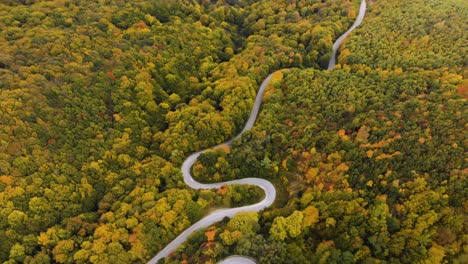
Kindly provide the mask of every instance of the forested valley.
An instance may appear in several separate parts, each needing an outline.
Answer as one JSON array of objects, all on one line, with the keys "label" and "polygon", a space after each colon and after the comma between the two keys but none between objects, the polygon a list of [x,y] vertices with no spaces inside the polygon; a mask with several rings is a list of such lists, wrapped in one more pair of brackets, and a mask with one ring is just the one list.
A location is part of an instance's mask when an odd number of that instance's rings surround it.
[{"label": "forested valley", "polygon": [[468,6],[464,0],[369,0],[365,22],[353,32],[340,49],[337,67],[325,72],[334,40],[349,28],[356,17],[360,0],[238,0],[219,1],[211,0],[115,0],[5,0],[0,3],[0,261],[7,263],[145,263],[182,231],[216,208],[251,204],[263,198],[263,192],[256,186],[235,185],[216,190],[194,190],[184,184],[179,166],[190,153],[227,141],[239,132],[249,114],[259,85],[269,73],[275,72],[264,97],[262,107],[254,128],[228,146],[202,154],[191,172],[200,182],[217,182],[246,177],[263,177],[275,185],[278,195],[273,206],[262,212],[245,212],[194,234],[166,263],[214,263],[232,254],[249,256],[261,263],[468,263],[467,227],[468,189],[466,161],[467,35]]}]

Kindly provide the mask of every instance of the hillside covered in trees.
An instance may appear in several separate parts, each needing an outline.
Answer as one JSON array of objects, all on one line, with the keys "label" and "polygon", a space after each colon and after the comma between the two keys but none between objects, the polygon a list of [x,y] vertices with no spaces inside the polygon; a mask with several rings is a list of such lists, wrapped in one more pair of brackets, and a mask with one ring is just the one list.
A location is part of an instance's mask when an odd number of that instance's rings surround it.
[{"label": "hillside covered in trees", "polygon": [[276,73],[264,98],[264,104],[256,125],[249,134],[237,141],[229,152],[218,150],[203,155],[193,169],[194,175],[203,181],[215,181],[255,175],[271,180],[280,192],[276,206],[261,213],[241,214],[196,236],[171,259],[177,262],[181,260],[211,259],[236,254],[252,256],[260,263],[465,263],[468,259],[466,248],[467,183],[466,154],[467,83],[466,78],[466,20],[468,9],[464,1],[377,1],[370,6],[364,23],[352,35],[340,50],[339,63],[332,72],[314,69],[290,69]]},{"label": "hillside covered in trees", "polygon": [[467,263],[466,221],[468,188],[466,163],[467,27],[468,8],[464,0],[371,0],[366,20],[342,46],[335,71],[325,72],[334,40],[353,23],[360,0],[279,0],[199,1],[165,0],[158,1],[8,0],[0,2],[0,261],[7,263],[144,263],[187,227],[218,207],[233,207],[258,201],[264,194],[255,186],[231,186],[218,190],[192,190],[185,185],[179,168],[184,158],[194,151],[226,141],[239,132],[250,111],[259,83],[271,72],[277,71],[266,93],[256,126],[229,147],[202,154],[192,173],[202,182],[215,182],[244,177],[261,177],[274,182],[279,196],[273,206],[261,213],[246,212],[194,234],[167,262],[211,263],[233,254],[249,255],[260,263]]}]

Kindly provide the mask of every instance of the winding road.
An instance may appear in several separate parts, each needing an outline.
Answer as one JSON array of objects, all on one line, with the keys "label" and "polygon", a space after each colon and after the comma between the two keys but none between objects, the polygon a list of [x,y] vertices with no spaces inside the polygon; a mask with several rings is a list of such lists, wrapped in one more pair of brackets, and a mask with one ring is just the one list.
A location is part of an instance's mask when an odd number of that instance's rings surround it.
[{"label": "winding road", "polygon": [[[184,182],[193,189],[213,189],[220,188],[225,185],[240,184],[246,184],[255,185],[263,189],[265,196],[263,200],[255,204],[251,205],[234,208],[216,210],[203,218],[185,230],[155,256],[147,263],[154,264],[176,250],[192,233],[220,221],[226,217],[232,218],[237,212],[254,211],[260,211],[268,207],[274,202],[276,195],[276,190],[272,183],[264,179],[256,178],[247,178],[219,183],[205,184],[195,181],[190,173],[191,168],[201,154],[208,149],[205,149],[192,154],[184,161],[181,168],[183,175]],[[246,131],[252,128],[256,120],[261,104],[265,89],[273,74],[270,74],[262,83],[258,92],[251,112],[248,121],[240,133],[232,139],[222,144],[209,148],[210,149],[215,149],[225,144],[229,145]],[[362,23],[366,9],[366,1],[362,0],[358,17],[350,29],[344,33],[341,37],[337,39],[333,46],[333,52],[329,63],[328,70],[332,70],[335,65],[337,50],[345,38],[358,26]],[[232,256],[219,263],[243,263],[248,264],[255,263],[252,259],[240,256]]]},{"label": "winding road", "polygon": [[367,6],[365,0],[362,0],[361,4],[360,5],[359,13],[353,25],[342,35],[337,39],[333,45],[332,57],[330,59],[329,64],[327,70],[329,71],[333,69],[336,64],[336,58],[337,52],[342,43],[354,29],[360,25],[363,21],[365,14]]}]

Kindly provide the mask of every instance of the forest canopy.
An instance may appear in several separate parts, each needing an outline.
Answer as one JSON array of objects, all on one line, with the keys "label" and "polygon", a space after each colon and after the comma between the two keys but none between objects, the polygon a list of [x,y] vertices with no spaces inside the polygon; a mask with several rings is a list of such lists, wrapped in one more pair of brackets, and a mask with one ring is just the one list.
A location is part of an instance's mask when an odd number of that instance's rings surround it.
[{"label": "forest canopy", "polygon": [[184,184],[179,166],[190,153],[226,141],[239,132],[247,118],[260,83],[270,73],[280,70],[267,90],[256,125],[228,148],[203,153],[192,169],[194,176],[202,182],[216,182],[245,177],[262,177],[274,183],[278,193],[276,204],[262,212],[245,212],[197,233],[165,262],[215,262],[231,254],[249,255],[260,263],[466,263],[466,224],[468,186],[466,165],[467,27],[468,8],[463,0],[385,0],[370,1],[364,23],[345,41],[339,52],[338,63],[333,71],[325,72],[334,40],[349,28],[358,13],[359,0],[201,1],[164,0],[158,1],[7,0],[0,2],[0,260],[5,263],[145,263],[182,231],[214,209],[251,204],[264,197],[259,187],[234,185],[215,190],[193,190]]}]

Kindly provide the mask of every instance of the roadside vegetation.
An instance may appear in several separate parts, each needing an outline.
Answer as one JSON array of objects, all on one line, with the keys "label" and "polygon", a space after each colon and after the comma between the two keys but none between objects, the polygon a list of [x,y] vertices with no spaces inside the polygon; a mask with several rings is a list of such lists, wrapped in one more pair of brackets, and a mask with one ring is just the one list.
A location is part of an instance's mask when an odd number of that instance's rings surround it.
[{"label": "roadside vegetation", "polygon": [[276,184],[279,198],[272,207],[260,213],[246,212],[198,232],[166,261],[170,263],[212,263],[232,254],[247,255],[262,263],[466,263],[467,171],[466,167],[467,27],[468,8],[464,0],[371,0],[365,22],[343,43],[335,70],[329,72],[322,70],[327,66],[334,40],[353,23],[360,1],[338,0],[152,1],[8,0],[0,2],[0,261],[7,263],[145,263],[182,231],[214,209],[254,203],[264,195],[256,186],[232,186],[216,190],[193,190],[184,185],[179,165],[192,152],[227,141],[239,132],[249,114],[259,84],[270,73],[279,70],[267,90],[255,127],[228,147],[202,154],[193,168],[194,177],[203,182],[217,182],[246,177],[262,177]]}]

